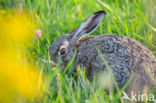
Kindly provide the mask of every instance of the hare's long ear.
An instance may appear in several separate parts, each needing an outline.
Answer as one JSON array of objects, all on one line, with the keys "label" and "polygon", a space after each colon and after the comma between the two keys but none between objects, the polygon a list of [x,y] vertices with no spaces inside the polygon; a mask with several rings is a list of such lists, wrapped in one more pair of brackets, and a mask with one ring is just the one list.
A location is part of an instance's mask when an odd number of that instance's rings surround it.
[{"label": "hare's long ear", "polygon": [[72,43],[76,43],[79,38],[88,34],[92,32],[97,28],[99,24],[103,19],[105,17],[106,13],[105,11],[100,11],[96,12],[92,15],[79,25],[76,29],[71,32],[72,36]]}]

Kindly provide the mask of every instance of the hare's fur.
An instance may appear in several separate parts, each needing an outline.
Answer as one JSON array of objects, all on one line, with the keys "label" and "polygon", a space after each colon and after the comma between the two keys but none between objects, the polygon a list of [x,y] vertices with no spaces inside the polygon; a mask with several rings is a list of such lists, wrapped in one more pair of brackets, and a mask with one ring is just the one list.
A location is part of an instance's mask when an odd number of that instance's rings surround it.
[{"label": "hare's fur", "polygon": [[[103,54],[103,55],[112,71],[115,77],[119,87],[122,88],[133,74],[136,73],[136,77],[132,80],[131,84],[126,88],[127,92],[135,91],[136,93],[139,92],[143,92],[145,88],[150,90],[156,88],[156,59],[155,57],[150,50],[143,45],[139,42],[135,40],[123,36],[119,36],[114,34],[105,34],[105,35],[89,37],[85,38],[80,38],[83,36],[90,33],[95,30],[98,25],[102,20],[106,14],[104,11],[100,11],[95,13],[88,18],[77,28],[68,34],[64,35],[56,40],[49,49],[51,60],[56,63],[60,61],[61,65],[66,66],[71,60],[75,50],[77,49],[77,52],[76,57],[74,62],[76,67],[85,67],[86,74],[89,80],[92,80],[93,76],[94,75],[98,75],[98,73],[103,72],[108,72],[106,68],[106,66],[102,60],[97,50],[97,48],[99,48]],[[63,44],[65,54],[60,55],[61,48],[60,50],[60,48]],[[103,80],[105,79],[104,77]]]},{"label": "hare's fur", "polygon": [[[126,38],[128,37],[119,36],[111,34],[107,34],[109,35],[105,35],[93,37],[91,39],[89,36],[89,39],[85,38],[85,42],[83,39],[78,41],[80,42],[77,48],[78,48],[75,63],[77,65],[82,65],[86,67],[86,73],[88,78],[91,79],[92,79],[92,77],[96,72],[97,76],[101,71],[105,71],[107,72],[106,66],[102,60],[96,48],[97,47],[100,49],[103,54],[104,58],[106,59],[109,66],[112,70],[113,73],[116,78],[117,84],[118,82],[119,87],[123,87],[123,86],[134,73],[141,74],[142,78],[144,84],[147,84],[144,82],[148,82],[152,79],[150,78],[155,78],[156,80],[156,60],[153,54],[149,50],[149,49],[144,46],[140,43],[132,39]],[[149,65],[153,65],[153,68],[148,69],[147,67],[150,67],[150,66],[147,66],[148,64],[149,63],[151,64]],[[147,73],[148,71],[151,76],[149,77]],[[142,87],[140,84],[140,88]],[[145,67],[145,62],[146,64],[146,65]],[[155,68],[154,66],[155,64]]]}]

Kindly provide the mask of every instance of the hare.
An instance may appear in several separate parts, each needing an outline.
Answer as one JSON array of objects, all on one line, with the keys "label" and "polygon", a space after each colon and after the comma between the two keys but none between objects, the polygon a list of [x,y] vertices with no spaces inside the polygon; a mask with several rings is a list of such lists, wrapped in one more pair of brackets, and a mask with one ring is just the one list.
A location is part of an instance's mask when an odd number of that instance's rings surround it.
[{"label": "hare", "polygon": [[77,50],[76,57],[74,61],[74,63],[76,67],[81,66],[85,67],[86,74],[89,80],[92,80],[93,76],[94,75],[98,75],[98,73],[103,72],[108,72],[105,64],[102,60],[97,50],[97,46],[101,51],[102,53],[113,73],[119,88],[122,88],[133,74],[136,73],[136,75],[133,80],[127,88],[126,91],[129,92],[133,91],[138,92],[144,92],[142,91],[146,88],[150,88],[151,89],[155,87],[156,87],[156,84],[153,82],[156,82],[156,59],[155,57],[150,50],[140,43],[139,42],[129,38],[123,36],[119,36],[114,34],[108,34],[83,38],[82,37],[87,35],[88,34],[89,34],[95,30],[106,15],[105,11],[101,10],[101,11],[96,12],[84,21],[74,30],[68,33],[59,38],[50,46],[48,50],[49,50],[51,61],[53,61],[53,63],[58,63],[56,62],[60,61],[60,65],[65,66],[70,62],[72,58],[75,51],[76,50]]}]

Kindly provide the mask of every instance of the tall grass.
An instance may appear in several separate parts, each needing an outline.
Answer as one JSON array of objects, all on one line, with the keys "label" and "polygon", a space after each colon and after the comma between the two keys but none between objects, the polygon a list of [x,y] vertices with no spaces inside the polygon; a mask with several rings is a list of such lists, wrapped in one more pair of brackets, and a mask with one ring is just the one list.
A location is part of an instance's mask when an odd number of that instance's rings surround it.
[{"label": "tall grass", "polygon": [[[156,6],[156,0],[68,0],[19,0],[5,0],[7,1],[2,0],[0,3],[0,7],[8,11],[13,11],[17,8],[20,1],[23,5],[24,10],[28,12],[29,16],[31,16],[36,24],[37,24],[38,28],[42,30],[43,34],[40,38],[32,43],[29,48],[28,54],[32,63],[37,66],[42,67],[46,78],[44,83],[48,86],[46,87],[45,92],[40,100],[37,100],[37,102],[52,103],[110,103],[108,102],[116,103],[120,102],[120,98],[112,92],[111,97],[109,92],[103,91],[107,88],[99,87],[96,83],[94,79],[92,84],[87,80],[84,73],[86,69],[84,69],[79,73],[75,73],[75,69],[71,60],[71,64],[66,72],[60,70],[59,67],[53,68],[52,69],[51,65],[43,62],[42,59],[48,60],[49,58],[47,50],[47,47],[51,45],[56,39],[75,28],[85,19],[93,13],[101,9],[106,11],[107,15],[96,31],[91,34],[92,35],[113,34],[126,36],[134,39],[139,41],[145,45],[156,55],[156,9],[155,4]],[[77,81],[75,81],[75,77],[77,77]],[[32,101],[29,102],[36,102],[36,100]],[[105,81],[105,77],[103,81]]]}]

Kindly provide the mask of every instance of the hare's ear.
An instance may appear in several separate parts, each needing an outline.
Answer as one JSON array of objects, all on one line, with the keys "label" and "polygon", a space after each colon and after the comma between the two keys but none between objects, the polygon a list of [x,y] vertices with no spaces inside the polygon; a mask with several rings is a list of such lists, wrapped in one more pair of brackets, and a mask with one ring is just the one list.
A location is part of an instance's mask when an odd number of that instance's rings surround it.
[{"label": "hare's ear", "polygon": [[99,24],[103,19],[105,17],[106,13],[105,11],[100,11],[96,12],[92,15],[79,25],[76,29],[71,32],[72,36],[72,43],[75,43],[79,38],[88,34],[92,32],[97,28]]}]

